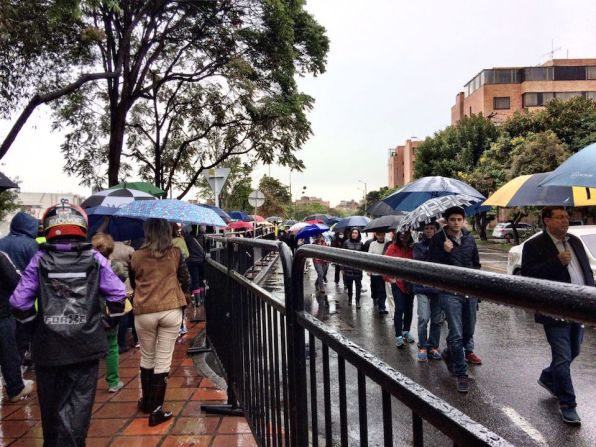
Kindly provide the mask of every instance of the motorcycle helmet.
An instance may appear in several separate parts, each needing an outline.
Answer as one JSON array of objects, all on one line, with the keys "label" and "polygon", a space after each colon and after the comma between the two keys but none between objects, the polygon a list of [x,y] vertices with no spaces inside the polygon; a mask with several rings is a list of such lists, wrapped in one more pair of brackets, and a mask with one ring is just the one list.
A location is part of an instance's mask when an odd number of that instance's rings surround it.
[{"label": "motorcycle helmet", "polygon": [[78,206],[70,204],[67,200],[62,200],[60,204],[55,205],[47,209],[42,219],[44,232],[46,239],[49,240],[59,237],[76,237],[86,240],[88,224],[88,217],[84,210]]}]

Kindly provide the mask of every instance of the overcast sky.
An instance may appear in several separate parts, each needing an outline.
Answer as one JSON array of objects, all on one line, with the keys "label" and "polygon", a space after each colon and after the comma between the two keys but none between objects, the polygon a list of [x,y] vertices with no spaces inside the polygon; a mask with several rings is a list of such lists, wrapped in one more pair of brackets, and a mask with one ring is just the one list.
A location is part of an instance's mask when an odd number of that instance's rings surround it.
[{"label": "overcast sky", "polygon": [[[463,85],[482,69],[498,66],[537,66],[550,58],[551,42],[560,50],[555,52],[555,58],[596,58],[596,2],[592,0],[538,0],[485,2],[475,1],[436,1],[374,0],[367,2],[351,0],[309,0],[308,9],[327,30],[331,42],[326,73],[316,78],[300,79],[301,88],[316,99],[314,110],[309,114],[314,134],[299,154],[307,167],[303,173],[292,172],[292,195],[297,198],[305,185],[307,195],[319,196],[335,205],[342,199],[358,199],[362,197],[365,182],[369,191],[387,185],[387,150],[414,136],[421,139],[450,124],[450,109]],[[0,170],[10,177],[19,177],[23,191],[67,192],[89,193],[62,171],[63,161],[59,151],[62,136],[50,133],[47,114],[41,111],[27,125],[5,158],[1,160]],[[290,181],[289,169],[271,166],[271,174],[287,185]],[[254,172],[254,185],[270,168],[264,167]],[[0,123],[1,137],[6,134],[8,123]]]}]

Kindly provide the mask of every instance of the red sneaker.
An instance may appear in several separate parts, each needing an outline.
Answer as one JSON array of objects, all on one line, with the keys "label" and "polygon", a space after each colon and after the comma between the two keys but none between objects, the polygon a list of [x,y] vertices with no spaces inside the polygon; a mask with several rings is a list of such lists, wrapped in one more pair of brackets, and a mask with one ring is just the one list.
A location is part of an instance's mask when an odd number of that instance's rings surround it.
[{"label": "red sneaker", "polygon": [[472,352],[465,354],[465,358],[467,362],[476,365],[481,365],[482,363],[481,359],[473,352]]}]

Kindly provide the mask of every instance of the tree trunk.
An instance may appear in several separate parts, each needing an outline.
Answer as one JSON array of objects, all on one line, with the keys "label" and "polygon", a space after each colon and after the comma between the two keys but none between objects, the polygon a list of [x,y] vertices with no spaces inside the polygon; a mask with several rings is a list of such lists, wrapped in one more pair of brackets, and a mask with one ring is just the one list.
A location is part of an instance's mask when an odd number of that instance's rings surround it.
[{"label": "tree trunk", "polygon": [[487,241],[488,239],[486,231],[489,222],[487,217],[487,213],[486,212],[482,212],[482,213],[476,215],[477,229],[478,232],[481,240],[483,241]]},{"label": "tree trunk", "polygon": [[512,230],[514,238],[514,245],[519,245],[520,243],[520,239],[519,234],[517,230],[517,224],[525,215],[523,212],[519,211],[514,216],[513,220],[511,221],[512,225]]},{"label": "tree trunk", "polygon": [[125,126],[128,110],[121,102],[117,107],[116,112],[111,116],[108,164],[108,186],[110,187],[119,183],[119,173],[121,165],[121,156],[123,147],[125,130]]}]

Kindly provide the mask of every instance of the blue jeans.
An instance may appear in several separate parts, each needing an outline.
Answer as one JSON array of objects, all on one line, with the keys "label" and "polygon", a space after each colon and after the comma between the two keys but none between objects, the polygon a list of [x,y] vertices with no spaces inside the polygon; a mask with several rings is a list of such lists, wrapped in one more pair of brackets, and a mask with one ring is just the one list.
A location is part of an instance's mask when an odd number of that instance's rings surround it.
[{"label": "blue jeans", "polygon": [[[441,312],[442,312],[440,300],[438,295],[416,294],[417,301],[418,321],[418,345],[420,348],[435,349],[439,346],[441,331]],[[430,331],[428,331],[428,324],[430,320]]]},{"label": "blue jeans", "polygon": [[371,275],[370,279],[371,287],[371,294],[377,305],[378,310],[382,311],[386,310],[386,293],[385,282],[382,276],[378,275]]},{"label": "blue jeans", "polygon": [[7,396],[13,397],[19,394],[24,387],[20,369],[21,359],[18,353],[15,334],[16,328],[16,324],[13,316],[0,318],[0,367],[6,386]]},{"label": "blue jeans", "polygon": [[396,337],[402,336],[404,331],[405,332],[409,331],[411,325],[413,313],[413,302],[414,298],[413,294],[404,294],[395,283],[391,283],[391,288],[395,303],[394,324]]},{"label": "blue jeans", "polygon": [[578,323],[561,323],[561,325],[544,325],[546,336],[551,348],[552,356],[552,360],[550,366],[543,370],[541,375],[540,380],[551,389],[558,398],[561,406],[576,407],[576,402],[574,390],[571,377],[570,368],[571,362],[580,354],[580,347],[583,340],[583,328]]},{"label": "blue jeans", "polygon": [[476,321],[476,316],[477,298],[466,298],[462,296],[443,293],[439,295],[442,309],[445,313],[448,324],[447,351],[449,362],[451,370],[455,376],[467,376],[467,367],[465,359],[464,348],[468,349],[473,346],[473,338]]},{"label": "blue jeans", "polygon": [[314,267],[317,274],[317,278],[315,284],[317,291],[325,291],[325,282],[324,282],[328,269],[329,264],[325,262],[323,263],[313,262]]}]

